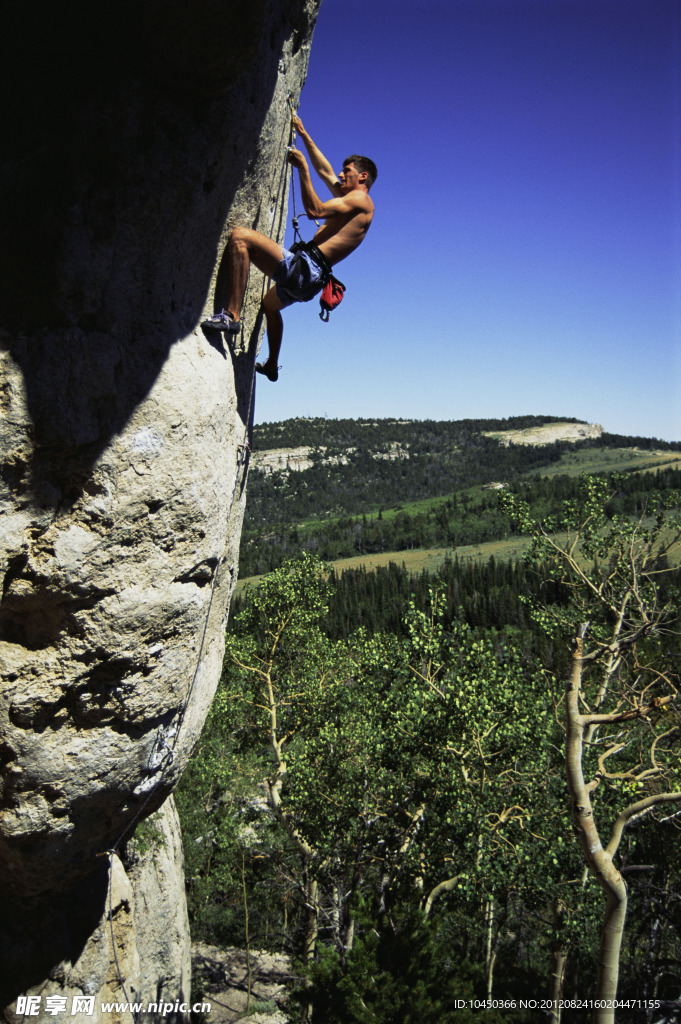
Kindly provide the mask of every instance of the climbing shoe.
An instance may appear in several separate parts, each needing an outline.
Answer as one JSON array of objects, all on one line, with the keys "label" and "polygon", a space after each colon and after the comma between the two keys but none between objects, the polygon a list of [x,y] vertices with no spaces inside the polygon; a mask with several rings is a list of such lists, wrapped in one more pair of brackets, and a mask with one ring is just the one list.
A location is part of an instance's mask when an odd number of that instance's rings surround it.
[{"label": "climbing shoe", "polygon": [[241,329],[241,325],[240,321],[236,321],[226,310],[222,309],[219,314],[217,313],[203,321],[201,325],[204,329],[212,330],[234,334],[238,333]]},{"label": "climbing shoe", "polygon": [[272,382],[276,382],[278,379],[278,371],[280,367],[275,367],[274,369],[268,368],[267,363],[255,363],[255,371],[265,376]]}]

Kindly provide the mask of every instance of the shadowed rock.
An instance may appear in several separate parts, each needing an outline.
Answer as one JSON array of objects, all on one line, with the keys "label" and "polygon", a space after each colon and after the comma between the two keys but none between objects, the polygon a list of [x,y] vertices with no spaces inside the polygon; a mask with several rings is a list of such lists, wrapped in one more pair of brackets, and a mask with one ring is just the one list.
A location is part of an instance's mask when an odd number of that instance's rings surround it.
[{"label": "shadowed rock", "polygon": [[[302,89],[318,0],[144,2],[106,6],[82,2],[34,8],[15,4],[4,37],[3,137],[0,296],[0,573],[3,595],[0,610],[0,865],[4,915],[0,933],[0,993],[3,1005],[51,980],[55,991],[76,991],[82,978],[75,966],[98,934],[108,956],[107,928],[101,928],[109,880],[107,849],[123,849],[130,830],[168,798],[195,743],[220,674],[228,603],[236,572],[253,404],[253,366],[260,329],[261,275],[252,274],[244,313],[248,331],[231,350],[197,326],[225,297],[216,290],[218,263],[229,229],[236,222],[282,237],[286,214],[284,161],[289,122],[288,95]],[[128,985],[138,992],[150,983],[133,928]],[[87,893],[87,907],[74,909],[75,893]],[[116,886],[134,886],[121,867]]]}]

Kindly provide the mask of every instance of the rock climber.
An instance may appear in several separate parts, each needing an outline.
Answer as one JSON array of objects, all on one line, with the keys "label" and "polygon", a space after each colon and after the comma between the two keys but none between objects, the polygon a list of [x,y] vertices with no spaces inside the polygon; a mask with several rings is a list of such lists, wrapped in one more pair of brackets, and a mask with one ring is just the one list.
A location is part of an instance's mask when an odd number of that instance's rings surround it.
[{"label": "rock climber", "polygon": [[229,289],[225,309],[201,323],[205,329],[235,334],[241,329],[240,316],[251,262],[275,282],[262,299],[267,324],[268,356],[266,362],[255,364],[255,370],[274,382],[278,380],[278,360],[283,334],[283,321],[280,311],[292,303],[308,301],[321,291],[333,267],[357,248],[364,239],[373,217],[374,205],[368,193],[377,176],[376,165],[368,158],[355,154],[346,159],[338,176],[306,131],[300,118],[294,116],[295,127],[306,148],[309,159],[316,172],[332,193],[333,198],[323,203],[314,190],[308,165],[303,153],[295,148],[289,148],[287,160],[298,170],[303,206],[308,217],[325,221],[310,243],[297,243],[290,252],[260,232],[242,227],[234,227],[226,248]]}]

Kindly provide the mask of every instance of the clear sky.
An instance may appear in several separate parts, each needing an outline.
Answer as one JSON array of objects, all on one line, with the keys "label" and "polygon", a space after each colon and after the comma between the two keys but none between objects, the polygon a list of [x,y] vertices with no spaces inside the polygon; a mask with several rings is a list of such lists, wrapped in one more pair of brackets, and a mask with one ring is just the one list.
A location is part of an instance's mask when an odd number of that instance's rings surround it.
[{"label": "clear sky", "polygon": [[[286,310],[279,383],[257,378],[256,422],[303,416],[455,419],[536,414],[575,416],[615,432],[681,441],[681,10],[677,0],[372,0],[323,0],[299,112],[307,130],[336,168],[354,151],[373,157],[380,175],[371,192],[377,211],[365,243],[336,269],[349,291],[328,325],[318,320],[318,300]],[[312,237],[314,225],[301,217],[302,235]],[[315,176],[322,198],[329,195]]]}]

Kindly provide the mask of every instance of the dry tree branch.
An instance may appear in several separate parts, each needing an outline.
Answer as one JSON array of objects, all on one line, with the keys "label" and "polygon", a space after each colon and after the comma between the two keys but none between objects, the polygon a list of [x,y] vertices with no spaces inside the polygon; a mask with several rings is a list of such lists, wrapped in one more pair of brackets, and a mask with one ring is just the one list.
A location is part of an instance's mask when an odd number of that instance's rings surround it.
[{"label": "dry tree branch", "polygon": [[639,819],[659,805],[665,803],[681,801],[681,790],[664,793],[652,794],[630,805],[621,812],[613,824],[610,841],[605,849],[605,853],[612,858],[617,850],[626,826]]}]

